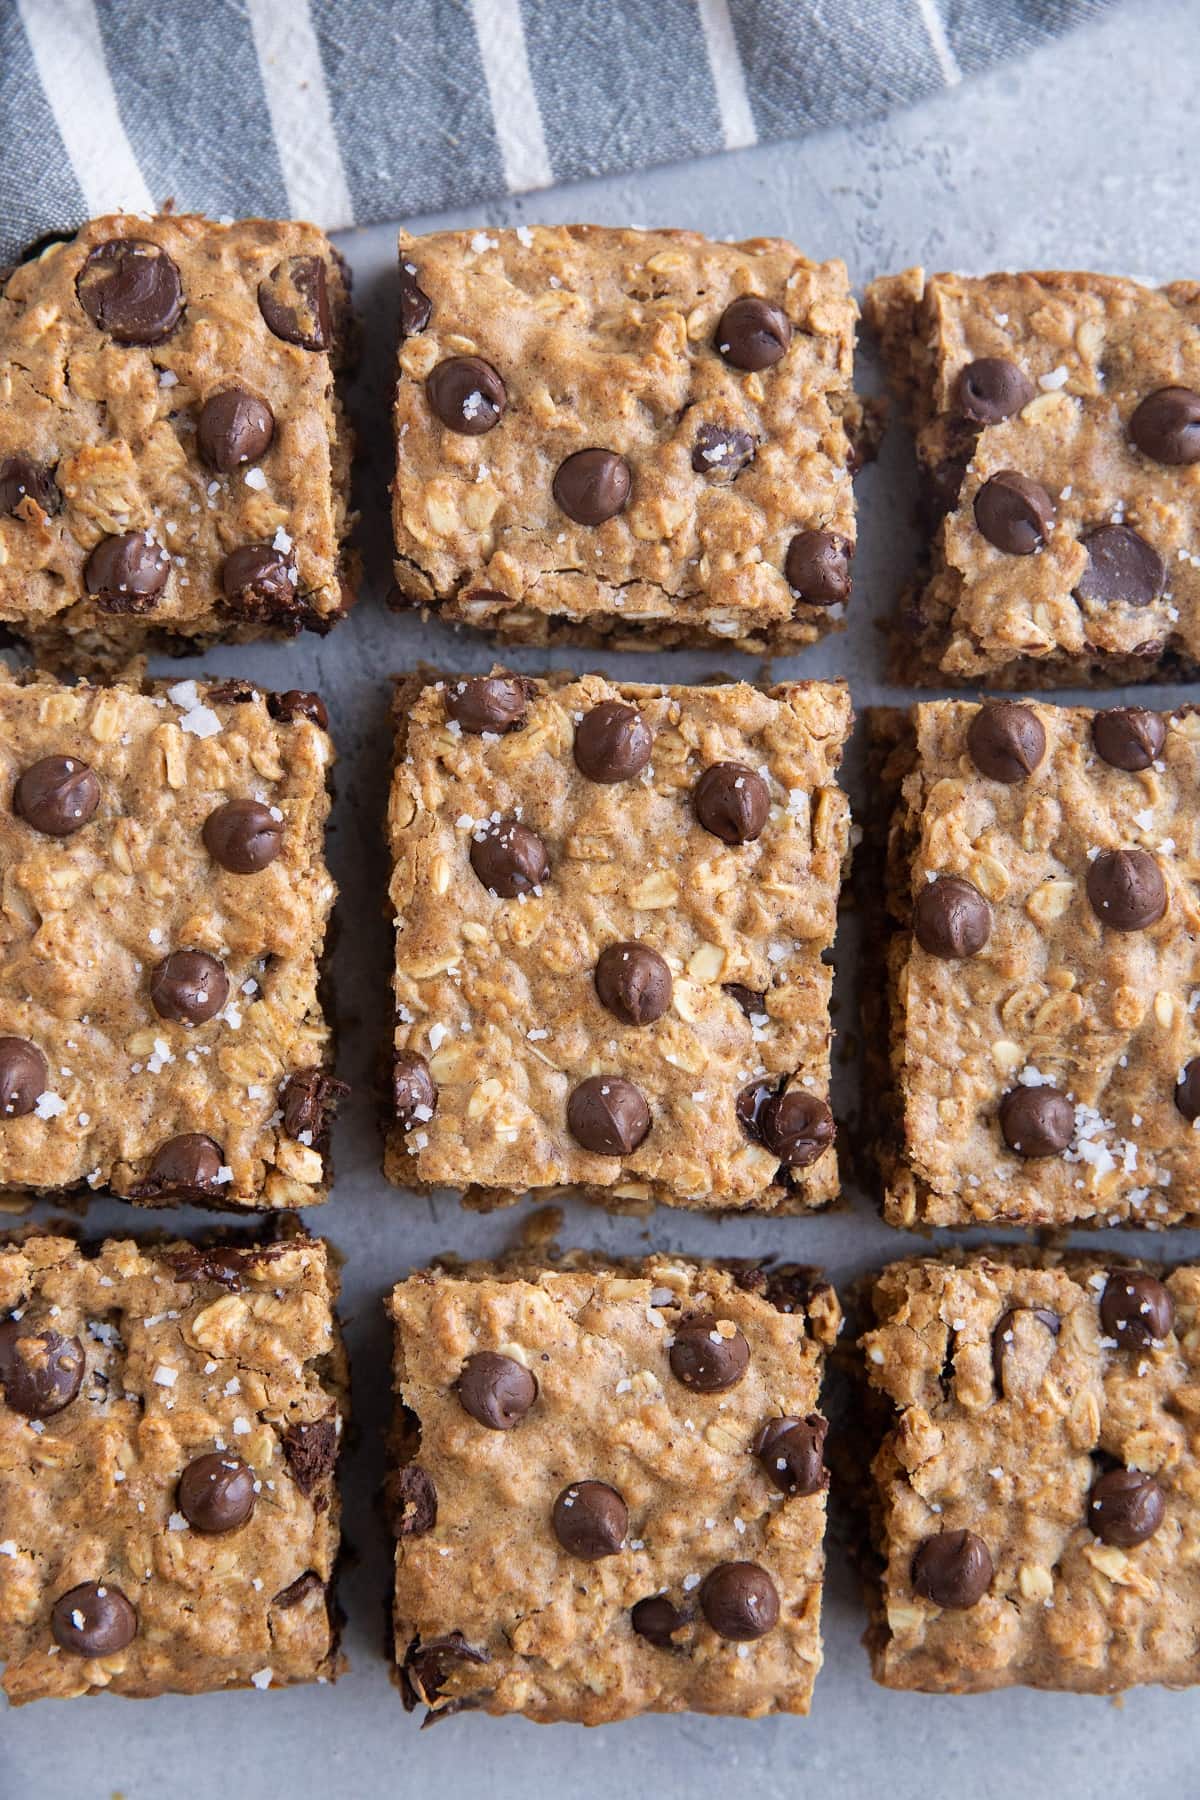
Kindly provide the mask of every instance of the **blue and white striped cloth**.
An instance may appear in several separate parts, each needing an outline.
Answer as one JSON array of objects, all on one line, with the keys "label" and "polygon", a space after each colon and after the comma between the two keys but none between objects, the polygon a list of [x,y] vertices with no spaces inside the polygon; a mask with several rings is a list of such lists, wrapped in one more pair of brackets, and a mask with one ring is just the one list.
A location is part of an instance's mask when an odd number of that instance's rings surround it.
[{"label": "blue and white striped cloth", "polygon": [[153,209],[164,201],[215,215],[305,216],[330,229],[463,205],[487,197],[804,133],[823,125],[860,122],[944,87],[1104,11],[1110,0],[0,0],[0,262],[40,236],[112,208]]}]

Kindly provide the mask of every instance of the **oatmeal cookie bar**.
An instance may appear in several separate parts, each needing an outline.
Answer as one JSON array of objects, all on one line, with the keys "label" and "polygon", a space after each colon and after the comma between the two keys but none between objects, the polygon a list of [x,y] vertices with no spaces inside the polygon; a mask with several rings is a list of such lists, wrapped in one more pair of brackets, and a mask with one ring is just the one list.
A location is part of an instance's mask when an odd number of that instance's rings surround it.
[{"label": "oatmeal cookie bar", "polygon": [[334,886],[322,857],[332,751],[319,698],[304,693],[265,694],[237,681],[62,686],[46,676],[16,679],[0,675],[0,1187],[53,1194],[99,1187],[150,1205],[179,1200],[232,1208],[275,1208],[310,1204],[325,1196],[330,1111],[342,1087],[330,1073],[331,1034],[320,1003],[319,980]]},{"label": "oatmeal cookie bar", "polygon": [[348,524],[350,438],[335,387],[350,324],[348,271],[323,234],[308,224],[254,220],[219,224],[196,215],[122,216],[103,217],[0,277],[0,620],[46,664],[117,667],[144,646],[186,651],[206,642],[329,629],[350,603],[350,584],[342,547]]},{"label": "oatmeal cookie bar", "polygon": [[1128,707],[1100,710],[1001,700],[984,703],[939,702],[873,718],[880,828],[888,833],[887,864],[877,892],[888,979],[867,986],[889,999],[890,1067],[885,1062],[888,1027],[869,1025],[887,1126],[881,1146],[887,1216],[892,1224],[1163,1225],[1197,1218],[1200,1175],[1200,906],[1197,895],[1200,770],[1200,712],[1190,706],[1163,713]]},{"label": "oatmeal cookie bar", "polygon": [[108,1691],[133,1697],[283,1685],[335,1676],[339,1663],[332,1585],[339,1541],[339,1506],[334,1474],[347,1394],[345,1359],[333,1311],[338,1283],[324,1244],[305,1238],[205,1250],[181,1242],[143,1249],[130,1240],[112,1240],[89,1252],[60,1237],[31,1235],[0,1251],[0,1660],[3,1690],[12,1704]]},{"label": "oatmeal cookie bar", "polygon": [[975,279],[913,269],[868,287],[864,315],[882,338],[884,355],[915,428],[930,542],[927,568],[905,601],[896,627],[895,656],[900,678],[921,683],[980,682],[1010,687],[1175,679],[1200,667],[1200,286],[1185,280],[1157,289],[1129,280],[1084,273],[997,274]]},{"label": "oatmeal cookie bar", "polygon": [[434,1718],[466,1709],[595,1724],[648,1712],[692,1711],[750,1716],[806,1712],[821,1659],[820,1620],[825,1512],[824,1421],[818,1410],[823,1360],[841,1325],[836,1297],[810,1270],[717,1267],[655,1255],[644,1262],[611,1264],[573,1257],[554,1267],[479,1265],[418,1273],[394,1289],[388,1306],[396,1328],[396,1414],[388,1495],[396,1537],[395,1657],[405,1705],[426,1704]]},{"label": "oatmeal cookie bar", "polygon": [[827,1203],[839,1191],[829,1090],[829,949],[848,844],[848,806],[834,779],[852,717],[844,685],[659,687],[564,675],[541,681],[497,671],[486,677],[405,682],[396,696],[396,760],[389,815],[396,950],[392,1116],[385,1171],[398,1186],[463,1188],[478,1206],[503,1204],[530,1190],[576,1187],[616,1207],[681,1206],[796,1211]]},{"label": "oatmeal cookie bar", "polygon": [[813,264],[782,239],[715,244],[694,233],[572,226],[434,234],[400,239],[402,340],[395,414],[398,458],[394,497],[397,598],[523,642],[611,643],[625,647],[728,643],[745,650],[796,651],[840,622],[850,590],[855,528],[851,474],[870,449],[862,404],[851,387],[856,309],[842,262]]},{"label": "oatmeal cookie bar", "polygon": [[1165,1269],[1087,1255],[1062,1258],[995,1251],[902,1262],[884,1271],[871,1290],[871,1327],[862,1339],[866,1371],[885,1426],[872,1469],[872,1535],[877,1570],[868,1638],[875,1678],[891,1688],[968,1693],[1015,1685],[1109,1694],[1140,1683],[1189,1686],[1198,1681],[1193,1622],[1200,1599],[1196,1417],[1200,1404],[1200,1268]]}]

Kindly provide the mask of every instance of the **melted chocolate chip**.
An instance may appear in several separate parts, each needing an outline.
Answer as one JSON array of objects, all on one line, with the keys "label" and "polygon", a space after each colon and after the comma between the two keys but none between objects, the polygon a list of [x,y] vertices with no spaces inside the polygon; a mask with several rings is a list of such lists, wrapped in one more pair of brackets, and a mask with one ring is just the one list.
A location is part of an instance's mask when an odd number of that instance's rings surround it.
[{"label": "melted chocolate chip", "polygon": [[581,773],[596,783],[610,785],[633,779],[646,767],[652,754],[654,735],[636,708],[619,701],[606,700],[591,708],[577,724],[574,737],[574,760]]},{"label": "melted chocolate chip", "polygon": [[628,500],[632,487],[632,471],[624,458],[611,450],[590,448],[572,454],[560,465],[554,477],[552,488],[556,504],[567,517],[579,524],[592,527],[600,525],[620,513]]},{"label": "melted chocolate chip", "polygon": [[1043,1158],[1060,1154],[1070,1146],[1075,1130],[1073,1105],[1058,1088],[1048,1085],[1018,1086],[1005,1094],[1000,1102],[999,1117],[1002,1133],[1008,1147],[1016,1154],[1027,1159]]},{"label": "melted chocolate chip", "polygon": [[992,917],[990,907],[981,893],[965,878],[943,874],[921,886],[914,903],[914,932],[918,943],[926,952],[942,959],[965,959],[978,954],[986,945],[991,934]]},{"label": "melted chocolate chip", "polygon": [[222,590],[226,603],[241,616],[269,620],[287,619],[303,609],[298,593],[296,566],[290,555],[267,543],[240,545],[225,558],[221,571]]},{"label": "melted chocolate chip", "polygon": [[58,1414],[77,1397],[85,1372],[86,1360],[82,1344],[76,1336],[64,1336],[48,1325],[39,1329],[29,1318],[9,1319],[0,1324],[0,1384],[8,1407],[26,1417],[39,1420]]},{"label": "melted chocolate chip", "polygon": [[586,1079],[571,1092],[567,1107],[568,1130],[582,1148],[594,1154],[617,1157],[632,1154],[645,1139],[651,1129],[651,1117],[647,1103],[639,1088],[629,1081],[617,1076],[595,1076]]},{"label": "melted chocolate chip", "polygon": [[698,428],[691,455],[691,466],[694,472],[714,478],[725,477],[732,480],[754,459],[756,447],[754,438],[748,432],[712,424],[703,424]]},{"label": "melted chocolate chip", "polygon": [[426,378],[426,396],[432,412],[447,428],[462,435],[479,436],[491,431],[499,422],[506,408],[507,400],[505,385],[498,372],[484,360],[475,356],[455,356],[438,363]]},{"label": "melted chocolate chip", "polygon": [[754,1641],[768,1634],[777,1623],[780,1609],[777,1588],[766,1570],[754,1562],[727,1562],[716,1566],[706,1577],[700,1588],[700,1606],[708,1623],[722,1639],[738,1642]]},{"label": "melted chocolate chip", "polygon": [[1163,1283],[1149,1274],[1136,1271],[1114,1270],[1109,1273],[1100,1303],[1100,1319],[1103,1332],[1123,1349],[1141,1350],[1163,1341],[1169,1336],[1174,1324],[1174,1306],[1169,1292]]},{"label": "melted chocolate chip", "polygon": [[93,247],[76,279],[76,292],[82,308],[94,324],[121,345],[154,345],[166,339],[175,329],[183,313],[183,289],[179,269],[168,253],[156,243],[136,238],[109,240]]},{"label": "melted chocolate chip", "polygon": [[472,867],[485,888],[498,897],[508,899],[533,892],[549,880],[550,866],[544,843],[536,833],[513,817],[509,816],[483,826],[482,835],[473,836],[469,855]]},{"label": "melted chocolate chip", "polygon": [[167,1259],[178,1281],[190,1284],[211,1282],[232,1292],[240,1290],[255,1268],[271,1262],[284,1252],[286,1245],[283,1240],[250,1246],[220,1245],[205,1247],[190,1246],[169,1255]]},{"label": "melted chocolate chip", "polygon": [[766,991],[755,990],[739,983],[723,983],[722,988],[738,1005],[747,1018],[766,1016]]},{"label": "melted chocolate chip", "polygon": [[392,1470],[388,1477],[386,1491],[388,1516],[393,1534],[398,1540],[426,1535],[436,1525],[438,1505],[436,1487],[431,1476],[416,1463],[408,1463]]},{"label": "melted chocolate chip", "polygon": [[438,1091],[425,1058],[414,1052],[396,1052],[393,1059],[392,1090],[394,1117],[402,1127],[407,1128],[416,1123],[427,1123],[436,1111],[438,1102]]},{"label": "melted chocolate chip", "polygon": [[57,512],[60,499],[52,470],[23,455],[17,454],[0,458],[0,514],[11,516],[22,516],[19,510],[25,501],[32,501],[46,515]]},{"label": "melted chocolate chip", "polygon": [[[487,1665],[491,1659],[489,1653],[470,1644],[461,1632],[456,1631],[441,1637],[423,1641],[415,1637],[409,1644],[404,1658],[402,1696],[407,1711],[420,1702],[431,1707],[438,1701],[455,1664]],[[443,1716],[453,1708],[453,1701],[436,1716]]]},{"label": "melted chocolate chip", "polygon": [[976,1534],[968,1530],[953,1530],[927,1537],[917,1548],[912,1565],[912,1584],[916,1593],[946,1610],[966,1610],[975,1606],[985,1595],[993,1577],[993,1561],[987,1546]]},{"label": "melted chocolate chip", "polygon": [[239,798],[226,803],[208,815],[202,829],[203,841],[214,861],[229,872],[244,875],[256,873],[267,867],[281,852],[283,839],[281,826],[268,807],[255,800]]},{"label": "melted chocolate chip", "polygon": [[180,1477],[177,1493],[178,1508],[193,1528],[207,1534],[222,1534],[235,1530],[247,1522],[255,1509],[256,1495],[253,1473],[241,1457],[229,1452],[203,1454],[188,1464]]},{"label": "melted chocolate chip", "polygon": [[1088,1524],[1097,1537],[1107,1544],[1125,1548],[1135,1547],[1152,1537],[1164,1521],[1166,1509],[1165,1497],[1161,1488],[1151,1475],[1137,1470],[1119,1467],[1102,1474],[1093,1485],[1088,1501]]},{"label": "melted chocolate chip", "polygon": [[1153,855],[1139,849],[1100,852],[1089,864],[1086,880],[1087,894],[1094,913],[1106,925],[1123,933],[1148,929],[1163,917],[1167,904],[1166,886],[1159,866]]},{"label": "melted chocolate chip", "polygon": [[258,461],[272,445],[275,428],[273,412],[267,403],[243,388],[231,387],[211,395],[204,403],[199,415],[197,430],[197,442],[201,456],[209,467],[220,473],[231,473],[247,463]]},{"label": "melted chocolate chip", "polygon": [[1075,590],[1077,598],[1103,607],[1118,601],[1136,607],[1148,606],[1160,598],[1166,583],[1166,572],[1161,558],[1149,543],[1129,526],[1105,523],[1087,533],[1081,540],[1089,558]]},{"label": "melted chocolate chip", "polygon": [[1006,1310],[997,1322],[992,1335],[992,1358],[994,1375],[997,1389],[1002,1395],[1006,1392],[1004,1374],[1005,1358],[1013,1348],[1018,1318],[1027,1318],[1035,1321],[1047,1331],[1053,1340],[1060,1336],[1061,1322],[1059,1315],[1048,1308],[1032,1307],[1014,1307]]},{"label": "melted chocolate chip", "polygon": [[456,1385],[459,1400],[465,1411],[480,1424],[492,1430],[507,1431],[516,1426],[528,1413],[538,1397],[538,1383],[532,1373],[513,1357],[493,1352],[477,1352],[466,1359]]},{"label": "melted chocolate chip", "polygon": [[607,1484],[592,1479],[570,1484],[560,1492],[554,1503],[552,1519],[555,1534],[562,1548],[579,1560],[594,1561],[618,1553],[623,1546],[628,1528],[628,1511],[620,1494]]},{"label": "melted chocolate chip", "polygon": [[258,287],[258,304],[264,321],[275,336],[308,351],[328,351],[333,340],[325,261],[318,256],[294,256],[276,265]]},{"label": "melted chocolate chip", "polygon": [[432,314],[432,301],[420,286],[418,278],[419,272],[414,264],[402,260],[399,277],[400,299],[400,334],[401,342],[424,331],[428,325]]},{"label": "melted chocolate chip", "polygon": [[94,547],[85,565],[84,578],[87,591],[103,609],[113,613],[138,614],[151,610],[167,586],[171,566],[168,554],[145,530],[106,537]]},{"label": "melted chocolate chip", "polygon": [[138,1631],[138,1619],[134,1608],[123,1592],[113,1584],[87,1581],[71,1589],[56,1600],[51,1613],[51,1632],[60,1649],[90,1658],[97,1658],[117,1654],[132,1642]]},{"label": "melted chocolate chip", "polygon": [[691,1613],[678,1607],[664,1594],[646,1596],[632,1607],[630,1615],[631,1626],[635,1633],[657,1648],[664,1649],[676,1648],[675,1635],[691,1622]]},{"label": "melted chocolate chip", "polygon": [[972,361],[960,371],[956,385],[956,401],[958,412],[971,423],[984,426],[998,423],[1018,412],[1034,398],[1036,390],[1028,375],[1016,364],[1006,358],[984,357]]},{"label": "melted chocolate chip", "polygon": [[282,1450],[297,1485],[304,1496],[311,1498],[318,1486],[335,1469],[338,1453],[338,1437],[334,1415],[330,1415],[312,1422],[291,1424],[283,1431],[281,1439]]},{"label": "melted chocolate chip", "polygon": [[89,765],[73,757],[52,755],[40,759],[22,772],[15,784],[13,794],[13,812],[30,826],[43,834],[58,838],[69,836],[89,822],[96,812],[101,796],[99,780]]},{"label": "melted chocolate chip", "polygon": [[4,1119],[28,1115],[34,1111],[38,1099],[49,1087],[48,1066],[44,1055],[38,1047],[25,1039],[13,1036],[2,1036],[0,1040],[0,1117]]},{"label": "melted chocolate chip", "polygon": [[797,1169],[810,1166],[832,1145],[835,1135],[833,1115],[826,1101],[802,1088],[794,1088],[770,1096],[760,1106],[756,1121],[757,1131],[764,1145],[789,1168]]},{"label": "melted chocolate chip", "polygon": [[1139,707],[1118,707],[1097,712],[1092,719],[1091,734],[1094,747],[1105,763],[1128,772],[1139,772],[1150,767],[1161,754],[1166,740],[1166,725],[1160,714]]},{"label": "melted chocolate chip", "polygon": [[606,1009],[625,1024],[636,1027],[649,1025],[665,1014],[671,1005],[673,990],[672,976],[668,965],[659,953],[644,944],[628,941],[606,946],[597,962],[594,979],[598,998]]},{"label": "melted chocolate chip", "polygon": [[848,541],[834,533],[822,530],[803,530],[792,537],[785,559],[784,574],[794,598],[809,604],[827,606],[844,602],[851,592],[850,549]]},{"label": "melted chocolate chip", "polygon": [[774,1097],[774,1086],[768,1079],[762,1078],[748,1084],[739,1091],[735,1104],[736,1118],[746,1134],[755,1141],[762,1143],[761,1116],[768,1102]]},{"label": "melted chocolate chip", "polygon": [[349,1093],[349,1086],[318,1066],[294,1072],[285,1079],[278,1096],[285,1135],[298,1140],[303,1139],[320,1150],[327,1146],[331,1120],[341,1099]]},{"label": "melted chocolate chip", "polygon": [[679,1326],[669,1352],[669,1362],[673,1375],[685,1388],[698,1393],[719,1393],[735,1387],[744,1377],[750,1362],[750,1346],[740,1329],[734,1328],[731,1335],[723,1334],[717,1317],[705,1316],[686,1321]]},{"label": "melted chocolate chip", "polygon": [[823,1462],[823,1450],[828,1428],[827,1420],[817,1414],[810,1414],[803,1420],[784,1416],[769,1419],[760,1429],[753,1442],[752,1451],[775,1486],[786,1495],[794,1497],[810,1496],[824,1490],[828,1485],[829,1478]]},{"label": "melted chocolate chip", "polygon": [[201,1201],[211,1198],[218,1185],[218,1177],[224,1162],[222,1148],[209,1136],[198,1133],[184,1133],[164,1141],[155,1152],[146,1176],[133,1190],[133,1197]]},{"label": "melted chocolate chip", "polygon": [[507,674],[496,674],[446,684],[445,704],[448,717],[457,722],[463,731],[473,735],[493,734],[502,735],[524,725],[533,685],[525,678]]},{"label": "melted chocolate chip", "polygon": [[1046,734],[1038,715],[1028,705],[1002,700],[986,702],[972,717],[967,734],[967,748],[976,767],[985,777],[1010,785],[1024,782],[1041,763],[1046,751]]},{"label": "melted chocolate chip", "polygon": [[1008,554],[1026,556],[1035,553],[1050,535],[1055,517],[1054,504],[1044,487],[1016,471],[1006,470],[997,473],[978,490],[974,503],[974,516],[980,532],[994,547]]},{"label": "melted chocolate chip", "polygon": [[1174,1089],[1174,1099],[1177,1109],[1190,1122],[1194,1122],[1200,1115],[1200,1058],[1192,1058],[1184,1067]]},{"label": "melted chocolate chip", "polygon": [[747,371],[760,371],[779,362],[787,352],[792,338],[792,325],[783,310],[756,296],[744,295],[729,303],[720,317],[715,336],[716,348],[725,361],[736,368]]},{"label": "melted chocolate chip", "polygon": [[289,1610],[302,1603],[313,1593],[319,1590],[325,1593],[325,1583],[314,1570],[307,1570],[284,1588],[274,1595],[271,1602],[271,1607],[280,1610]]},{"label": "melted chocolate chip", "polygon": [[1169,386],[1156,390],[1141,401],[1131,418],[1129,429],[1132,440],[1143,453],[1155,461],[1170,466],[1188,465],[1200,461],[1200,393],[1183,386]]},{"label": "melted chocolate chip", "polygon": [[298,718],[307,718],[324,731],[328,726],[328,716],[326,708],[318,693],[301,690],[288,690],[280,693],[271,693],[267,695],[268,712],[273,719],[282,722],[293,722]]},{"label": "melted chocolate chip", "polygon": [[150,976],[150,999],[157,1013],[165,1019],[194,1026],[206,1022],[215,1016],[225,1004],[229,991],[228,977],[221,963],[207,952],[180,950],[171,953],[156,965]]},{"label": "melted chocolate chip", "polygon": [[699,824],[730,846],[739,845],[757,839],[766,825],[770,808],[770,796],[765,780],[753,770],[738,762],[719,762],[708,767],[697,781],[693,794],[693,805]]}]

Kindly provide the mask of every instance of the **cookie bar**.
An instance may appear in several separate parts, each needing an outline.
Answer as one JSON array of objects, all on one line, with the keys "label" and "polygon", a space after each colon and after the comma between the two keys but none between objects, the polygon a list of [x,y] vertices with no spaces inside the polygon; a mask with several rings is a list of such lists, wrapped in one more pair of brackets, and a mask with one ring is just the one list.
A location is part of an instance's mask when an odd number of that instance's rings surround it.
[{"label": "cookie bar", "polygon": [[398,461],[394,493],[397,599],[523,642],[607,643],[630,648],[687,644],[796,651],[840,622],[850,592],[855,530],[851,475],[869,448],[863,408],[851,386],[856,309],[843,263],[813,264],[782,239],[716,244],[694,233],[571,226],[400,237],[402,341],[395,413]]},{"label": "cookie bar", "polygon": [[0,1187],[50,1193],[103,1188],[148,1205],[179,1200],[239,1209],[301,1206],[325,1198],[330,1111],[342,1088],[329,1071],[331,1034],[320,1005],[319,978],[334,885],[322,859],[332,748],[319,699],[308,693],[263,694],[239,682],[61,686],[49,678],[0,677]]},{"label": "cookie bar", "polygon": [[721,1269],[656,1255],[641,1263],[603,1264],[580,1256],[553,1267],[478,1265],[418,1273],[394,1289],[396,1416],[388,1494],[396,1537],[395,1656],[405,1705],[426,1704],[433,1719],[467,1709],[596,1724],[647,1712],[692,1711],[749,1716],[806,1712],[821,1659],[820,1620],[825,1510],[824,1421],[818,1410],[823,1359],[841,1324],[837,1300],[812,1270]]},{"label": "cookie bar", "polygon": [[1170,1270],[1088,1256],[1011,1255],[1004,1251],[898,1263],[877,1278],[862,1349],[884,1428],[872,1469],[872,1532],[877,1571],[868,1641],[876,1680],[892,1688],[969,1693],[1014,1685],[1103,1694],[1146,1682],[1185,1687],[1198,1681],[1192,1620],[1200,1595],[1197,1550],[1200,1484],[1194,1421],[1200,1399],[1200,1267]]},{"label": "cookie bar", "polygon": [[340,1538],[335,1471],[347,1393],[345,1360],[333,1312],[338,1283],[324,1244],[307,1238],[204,1250],[182,1242],[146,1249],[129,1240],[110,1240],[91,1253],[60,1237],[32,1236],[0,1251],[0,1660],[3,1690],[12,1704],[101,1691],[137,1697],[331,1679],[339,1667],[332,1583]]},{"label": "cookie bar", "polygon": [[886,1024],[865,1034],[878,1047],[877,1088],[890,1095],[882,1153],[886,1214],[892,1224],[1163,1225],[1197,1218],[1200,1183],[1200,912],[1196,888],[1200,851],[1200,712],[1188,706],[1164,714],[1127,706],[1100,711],[1000,700],[984,703],[938,702],[874,719],[880,823],[891,829],[876,939],[887,948],[887,980],[872,984],[890,1003],[890,1066],[885,1065]]},{"label": "cookie bar", "polygon": [[348,272],[324,235],[309,224],[255,220],[219,224],[195,215],[101,217],[0,278],[0,620],[46,664],[116,667],[147,646],[181,651],[219,639],[325,631],[345,612],[352,591],[342,546],[348,525],[350,438],[335,387],[350,324]]},{"label": "cookie bar", "polygon": [[621,1209],[665,1205],[797,1212],[830,1201],[839,1190],[829,1090],[829,948],[848,843],[848,805],[834,778],[852,716],[844,685],[672,687],[613,683],[600,676],[536,680],[495,671],[487,677],[402,683],[396,698],[396,759],[389,813],[396,951],[392,1114],[385,1173],[400,1186],[460,1188],[475,1205],[501,1205],[526,1192],[572,1186]]},{"label": "cookie bar", "polygon": [[930,546],[927,569],[903,604],[894,646],[899,678],[920,683],[987,682],[994,686],[1045,686],[1177,678],[1200,668],[1200,284],[1185,280],[1159,289],[1088,273],[997,274],[977,279],[913,269],[870,286],[864,307],[915,428]]}]

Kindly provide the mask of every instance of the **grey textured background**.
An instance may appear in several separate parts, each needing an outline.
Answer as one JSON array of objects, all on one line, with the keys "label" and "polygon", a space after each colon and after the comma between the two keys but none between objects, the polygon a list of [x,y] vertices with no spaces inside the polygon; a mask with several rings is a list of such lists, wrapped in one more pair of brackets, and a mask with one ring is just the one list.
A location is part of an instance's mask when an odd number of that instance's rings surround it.
[{"label": "grey textured background", "polygon": [[[810,1794],[924,1800],[1134,1792],[1143,1800],[1196,1793],[1200,1695],[1137,1691],[1122,1703],[1017,1692],[970,1699],[890,1695],[872,1686],[859,1638],[864,1620],[840,1552],[832,1548],[824,1664],[810,1720],[647,1719],[592,1731],[466,1716],[422,1734],[403,1712],[379,1656],[388,1557],[373,1505],[390,1374],[380,1295],[391,1280],[447,1247],[484,1254],[509,1242],[529,1208],[477,1219],[451,1202],[408,1198],[383,1184],[369,1090],[372,1059],[386,1027],[388,932],[382,917],[386,676],[424,654],[461,670],[488,667],[486,644],[382,611],[387,574],[385,411],[394,305],[391,231],[376,227],[342,240],[356,271],[369,344],[354,400],[365,447],[359,478],[369,579],[357,614],[328,640],[211,654],[202,667],[325,692],[341,757],[330,855],[342,887],[338,983],[343,1072],[358,1088],[338,1128],[336,1198],[307,1217],[346,1254],[345,1310],[360,1436],[345,1465],[346,1530],[358,1557],[344,1585],[351,1672],[335,1687],[138,1703],[103,1698],[0,1712],[0,1800],[258,1796],[304,1799],[460,1792],[475,1800],[586,1792],[600,1799],[649,1789],[662,1800],[739,1788],[761,1800]],[[857,282],[917,260],[942,267],[1087,266],[1165,277],[1200,273],[1193,120],[1200,59],[1195,10],[1188,0],[1131,0],[1098,26],[882,124],[547,194],[418,224],[570,220],[694,226],[716,235],[785,232],[813,256],[844,255]],[[700,1253],[771,1253],[823,1262],[838,1281],[902,1252],[911,1242],[881,1226],[865,1195],[837,1214],[765,1224],[661,1212],[648,1222],[569,1207],[562,1241],[635,1252],[646,1243]],[[775,662],[776,674],[848,674],[858,707],[884,696],[877,629],[911,557],[910,492],[902,440],[892,437],[880,465],[860,480],[861,538],[851,630],[802,661]],[[526,670],[548,660],[656,679],[761,667],[732,655],[521,654],[509,659]],[[853,919],[839,937],[839,1024],[849,1030]],[[147,1219],[111,1201],[93,1208],[92,1226],[120,1230]],[[1200,1248],[1197,1233],[1121,1243],[1181,1255]],[[840,1071],[842,1117],[857,1107],[852,1070]]]}]

